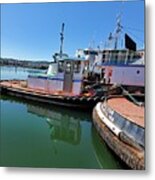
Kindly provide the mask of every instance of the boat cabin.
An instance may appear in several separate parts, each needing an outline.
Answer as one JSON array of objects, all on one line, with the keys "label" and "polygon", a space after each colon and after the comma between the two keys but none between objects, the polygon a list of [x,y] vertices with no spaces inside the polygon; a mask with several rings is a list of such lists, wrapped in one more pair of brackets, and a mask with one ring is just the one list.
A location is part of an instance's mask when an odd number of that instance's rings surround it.
[{"label": "boat cabin", "polygon": [[110,64],[111,65],[123,65],[123,64],[125,65],[133,63],[139,59],[143,58],[141,57],[143,56],[139,53],[135,51],[124,49],[120,49],[118,50],[104,50],[102,53],[102,65]]},{"label": "boat cabin", "polygon": [[28,86],[29,88],[33,88],[35,90],[42,90],[51,94],[60,94],[75,95],[79,95],[81,92],[83,83],[83,79],[86,75],[88,71],[88,61],[84,59],[80,58],[70,58],[69,57],[62,59],[62,58],[55,63],[51,63],[46,74],[32,74],[28,76]]},{"label": "boat cabin", "polygon": [[144,87],[144,73],[145,67],[144,58],[144,54],[141,53],[137,51],[128,50],[124,49],[125,50],[104,50],[102,53],[102,59],[96,60],[96,64],[94,66],[93,71],[99,78],[101,80],[106,84],[120,84],[130,86],[139,86]]},{"label": "boat cabin", "polygon": [[105,85],[120,84],[130,86],[139,86],[144,87],[144,71],[145,67],[144,56],[144,50],[137,51],[126,49],[111,49],[97,50],[87,49],[83,50],[81,49],[77,51],[76,55],[81,57],[85,57],[89,62],[89,70],[96,80],[96,82],[101,82],[105,84]]}]

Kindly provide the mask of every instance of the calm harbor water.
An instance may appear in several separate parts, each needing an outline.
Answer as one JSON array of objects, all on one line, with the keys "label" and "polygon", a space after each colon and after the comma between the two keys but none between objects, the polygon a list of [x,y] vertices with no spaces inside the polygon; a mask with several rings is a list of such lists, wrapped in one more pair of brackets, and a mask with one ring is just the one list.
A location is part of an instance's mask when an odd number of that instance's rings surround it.
[{"label": "calm harbor water", "polygon": [[[44,104],[39,104],[35,102],[27,101],[14,97],[1,95],[0,100],[1,105],[0,112],[1,119],[0,124],[0,166],[7,166],[46,167],[61,168],[73,168],[118,169],[125,169],[126,167],[113,153],[105,144],[96,131],[92,123],[91,112],[82,112],[54,106],[48,106]],[[1,79],[26,79],[29,72],[38,72],[35,70],[30,70],[22,68],[6,67],[1,67]]]}]

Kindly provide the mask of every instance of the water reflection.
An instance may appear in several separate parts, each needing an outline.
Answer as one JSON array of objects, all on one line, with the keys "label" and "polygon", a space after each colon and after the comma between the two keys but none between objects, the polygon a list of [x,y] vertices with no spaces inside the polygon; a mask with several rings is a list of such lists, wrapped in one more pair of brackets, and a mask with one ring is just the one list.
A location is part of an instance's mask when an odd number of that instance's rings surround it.
[{"label": "water reflection", "polygon": [[[29,113],[31,113],[35,114],[39,116],[45,117],[47,123],[48,123],[50,131],[50,137],[53,143],[58,141],[60,142],[64,142],[73,145],[79,145],[81,140],[81,136],[82,128],[80,123],[81,119],[81,118],[82,116],[76,113],[75,114],[71,111],[66,111],[66,110],[62,112],[62,108],[59,112],[59,108],[49,109],[37,106],[31,105],[27,105],[27,109]],[[92,142],[94,156],[100,168],[105,169],[111,169],[122,168],[123,165],[126,169],[127,168],[114,154],[108,147],[101,138],[98,134],[95,128],[92,123],[91,130],[91,136],[90,138]],[[58,154],[59,149],[55,146],[54,145],[54,150],[55,154]],[[84,118],[82,118],[83,120],[87,120]]]},{"label": "water reflection", "polygon": [[66,111],[62,113],[62,110],[60,113],[59,109],[49,109],[37,106],[31,105],[27,105],[27,109],[29,113],[32,113],[41,116],[46,117],[46,122],[48,123],[50,130],[50,134],[51,140],[57,140],[69,143],[70,144],[76,145],[80,143],[81,137],[81,131],[80,118],[75,116],[72,115],[74,114],[69,113],[69,111],[66,112]]}]

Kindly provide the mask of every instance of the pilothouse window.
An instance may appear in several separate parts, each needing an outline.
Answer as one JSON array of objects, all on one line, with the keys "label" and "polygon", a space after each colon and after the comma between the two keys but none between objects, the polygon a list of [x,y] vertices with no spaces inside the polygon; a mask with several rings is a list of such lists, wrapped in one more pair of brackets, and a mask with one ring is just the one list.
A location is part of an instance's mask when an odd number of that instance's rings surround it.
[{"label": "pilothouse window", "polygon": [[97,55],[99,54],[95,51],[92,51],[88,50],[90,51],[86,50],[84,51],[85,55]]},{"label": "pilothouse window", "polygon": [[74,62],[74,71],[75,73],[79,73],[81,68],[81,64],[80,61],[76,61],[78,62]]},{"label": "pilothouse window", "polygon": [[58,64],[58,72],[63,72],[64,70],[64,62],[62,61],[61,60]]},{"label": "pilothouse window", "polygon": [[71,71],[71,63],[69,62],[66,63],[66,67],[65,71],[66,73],[70,73]]}]

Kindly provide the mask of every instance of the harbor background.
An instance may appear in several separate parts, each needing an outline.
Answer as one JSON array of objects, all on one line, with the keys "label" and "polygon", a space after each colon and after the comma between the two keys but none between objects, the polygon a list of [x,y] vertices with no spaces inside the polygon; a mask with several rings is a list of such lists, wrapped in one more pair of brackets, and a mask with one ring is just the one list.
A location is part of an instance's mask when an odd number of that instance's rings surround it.
[{"label": "harbor background", "polygon": [[[130,169],[124,165],[118,157],[108,148],[98,134],[92,123],[92,112],[85,112],[52,106],[49,106],[29,101],[25,101],[19,98],[14,98],[2,95],[1,100],[1,155],[0,153],[1,166],[22,167],[31,167],[64,168],[105,169]],[[38,73],[39,70],[33,69],[28,69],[20,67],[11,67],[1,66],[1,79],[26,79],[29,73]],[[44,72],[41,69],[40,72]]]},{"label": "harbor background", "polygon": [[[93,2],[82,2],[84,3],[77,2],[73,3],[69,2],[63,3],[57,3],[19,4],[2,4],[1,9],[1,57],[6,58],[12,58],[21,60],[46,61],[52,61],[52,57],[55,52],[59,52],[59,48],[60,24],[65,23],[63,52],[69,54],[70,56],[74,56],[77,49],[92,48],[97,48],[99,45],[101,49],[104,48],[110,32],[112,33],[115,26],[121,11],[121,23],[123,27],[123,31],[121,39],[122,41],[124,32],[131,34],[131,36],[137,44],[138,49],[144,49],[144,1],[139,1],[131,1]],[[125,45],[120,42],[119,46]]]},{"label": "harbor background", "polygon": [[74,175],[75,180],[76,179],[83,178],[95,179],[93,178],[104,178],[113,179],[117,177],[121,180],[122,179],[136,179],[139,177],[142,179],[147,179],[145,178],[152,179],[154,176],[154,170],[153,172],[154,163],[153,158],[154,160],[154,153],[153,153],[155,149],[153,140],[154,134],[154,129],[153,131],[154,123],[154,118],[153,108],[155,107],[153,99],[155,99],[154,94],[155,88],[154,83],[154,79],[153,77],[155,76],[153,67],[155,65],[153,60],[155,57],[153,49],[154,47],[154,41],[151,41],[152,38],[154,38],[154,33],[153,33],[155,30],[153,18],[155,16],[154,13],[153,9],[154,5],[155,5],[153,1],[149,0],[145,2],[147,2],[147,9],[146,13],[147,27],[148,27],[146,36],[147,52],[149,48],[149,50],[150,54],[146,53],[149,60],[147,63],[146,74],[147,74],[146,78],[147,84],[146,90],[150,89],[148,94],[146,94],[147,104],[147,109],[146,107],[148,123],[147,124],[147,135],[146,139],[147,143],[146,146],[149,147],[147,150],[146,154],[147,158],[147,167],[148,167],[146,171],[141,173],[133,171],[132,170],[132,174],[130,171],[126,172],[122,171],[112,171],[114,172],[109,171],[83,170],[85,171],[79,170],[67,170],[45,169],[41,169],[19,168],[0,168],[1,173],[1,177],[5,178],[6,179],[9,177],[13,179],[22,179],[20,178],[26,179],[31,178],[38,179],[47,178],[51,179],[51,177],[57,178],[60,179],[60,178],[67,179],[72,179]]}]

